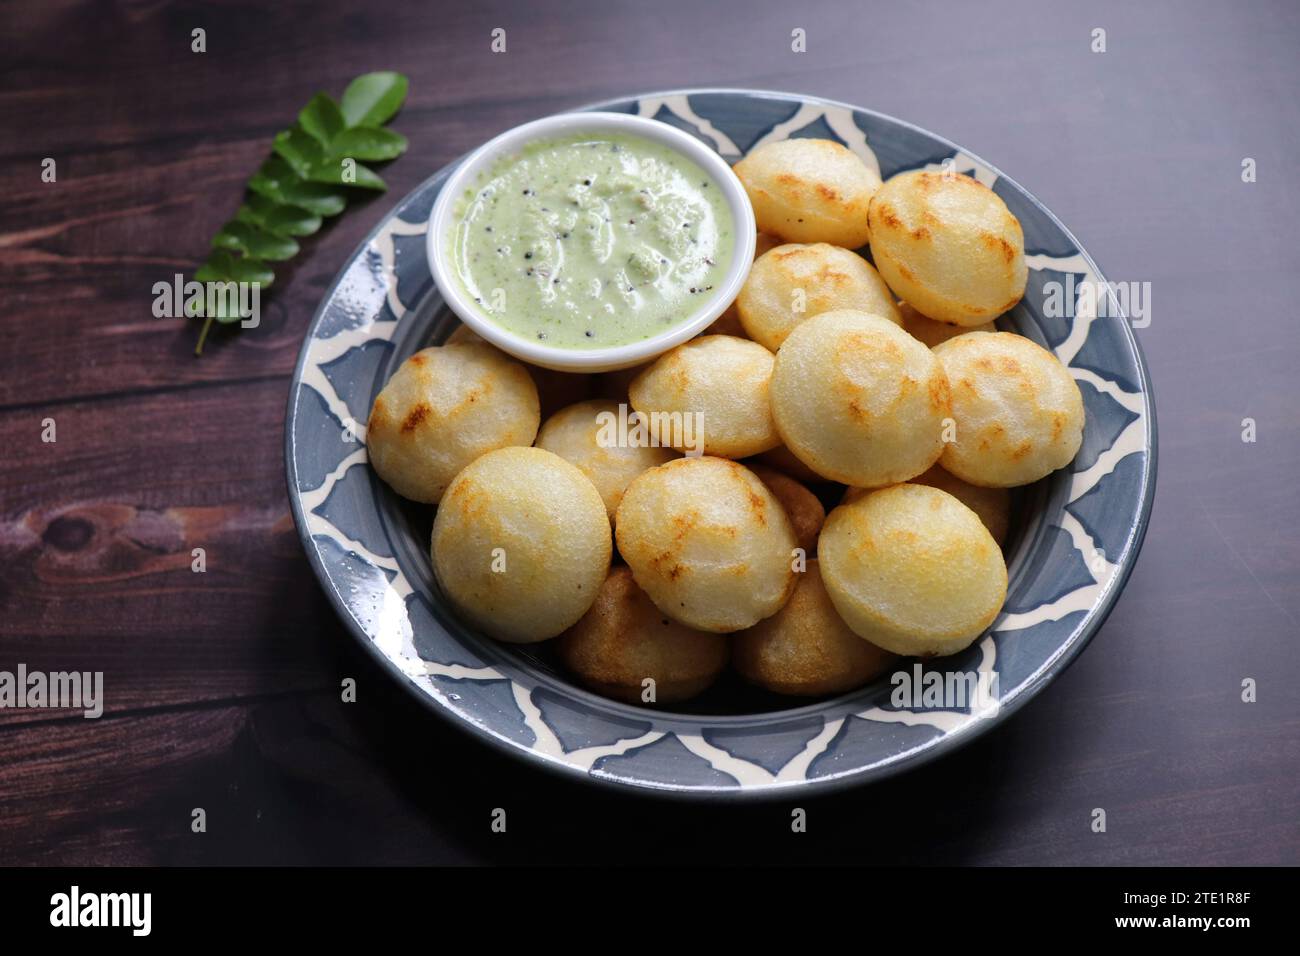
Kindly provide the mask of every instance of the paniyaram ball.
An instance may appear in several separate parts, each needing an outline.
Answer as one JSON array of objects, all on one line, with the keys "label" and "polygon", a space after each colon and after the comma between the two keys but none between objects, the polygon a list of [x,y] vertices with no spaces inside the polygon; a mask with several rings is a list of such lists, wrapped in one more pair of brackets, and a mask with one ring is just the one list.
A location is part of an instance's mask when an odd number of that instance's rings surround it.
[{"label": "paniyaram ball", "polygon": [[947,379],[934,353],[887,319],[850,309],[820,314],[796,326],[777,354],[771,385],[772,411],[778,432],[786,446],[811,469],[825,478],[860,487],[875,487],[906,480],[928,469],[943,451],[943,423],[950,413]]},{"label": "paniyaram ball", "polygon": [[871,252],[877,268],[893,291],[923,314],[933,319],[963,325],[979,325],[991,320],[1014,306],[1022,298],[1027,280],[1023,235],[1020,223],[994,191],[966,175],[921,171],[896,174],[877,191],[870,204]]},{"label": "paniyaram ball", "polygon": [[1067,368],[1050,352],[1021,335],[998,333],[956,337],[933,349],[951,384],[955,440],[945,444],[941,463],[945,469],[971,484],[992,487],[1012,487],[1034,482],[1071,462],[1081,446],[1085,415],[1081,392]]},{"label": "paniyaram ball", "polygon": [[798,546],[808,555],[815,553],[816,541],[825,518],[825,510],[818,497],[793,478],[775,469],[754,463],[747,465],[782,505],[794,531]]},{"label": "paniyaram ball", "polygon": [[[921,475],[909,479],[910,483],[925,485],[937,488],[950,494],[974,511],[999,545],[1005,544],[1010,518],[1010,492],[1004,488],[991,488],[972,485],[950,473],[939,465],[935,465]],[[850,503],[870,492],[859,488],[848,488],[841,503]]]},{"label": "paniyaram ball", "polygon": [[[577,467],[595,486],[612,518],[629,483],[643,471],[679,457],[674,450],[626,440],[619,426],[620,404],[612,400],[591,400],[568,406],[547,419],[538,433],[536,447],[555,453]],[[625,417],[628,413],[625,405],[622,413]]]},{"label": "paniyaram ball", "polygon": [[783,607],[795,585],[794,554],[797,542],[784,508],[756,475],[735,461],[705,456],[681,458],[640,474],[626,490],[615,519],[618,550],[642,588],[661,611],[689,627],[712,632],[727,632],[749,627]]},{"label": "paniyaram ball", "polygon": [[907,303],[900,303],[899,308],[902,318],[902,327],[917,340],[932,348],[953,337],[971,332],[997,332],[996,324],[992,321],[973,326],[964,326],[935,320],[923,315]]},{"label": "paniyaram ball", "polygon": [[869,240],[868,205],[881,183],[879,175],[854,153],[837,142],[823,139],[799,138],[761,145],[733,167],[751,200],[758,229],[791,242],[825,242],[850,248],[860,247]]},{"label": "paniyaram ball", "polygon": [[[612,568],[587,614],[557,639],[557,650],[561,661],[582,683],[600,694],[631,703],[672,703],[690,699],[709,687],[726,666],[729,656],[728,639],[723,635],[693,630],[663,614],[636,583],[629,568],[618,566]],[[653,700],[647,700],[647,690],[653,688]]]},{"label": "paniyaram ball", "polygon": [[860,637],[897,654],[926,657],[954,654],[970,645],[994,621],[1006,598],[1007,572],[1001,550],[977,515],[953,496],[936,488],[907,483],[880,489],[834,509],[827,518],[818,543],[819,564],[828,595],[844,622]]},{"label": "paniyaram ball", "polygon": [[524,366],[486,344],[459,344],[420,350],[405,361],[376,397],[368,420],[366,441],[369,458],[376,472],[400,495],[419,502],[438,503],[453,477],[481,454],[502,447],[532,445],[540,419],[538,390]]},{"label": "paniyaram ball", "polygon": [[648,420],[648,427],[659,442],[687,452],[702,449],[704,454],[732,458],[747,457],[775,447],[780,443],[772,418],[768,390],[775,358],[760,344],[732,336],[710,335],[693,339],[663,354],[632,382],[629,393],[632,407]]},{"label": "paniyaram ball", "polygon": [[798,324],[820,313],[842,309],[853,309],[879,315],[901,324],[901,316],[888,286],[868,261],[852,251],[823,243],[809,245],[789,244],[776,247],[756,260],[737,300],[736,307],[747,336],[775,352]]},{"label": "paniyaram ball", "polygon": [[456,610],[491,636],[511,643],[530,643],[553,637],[575,623],[590,607],[608,573],[612,552],[611,531],[604,503],[592,482],[576,467],[554,453],[542,449],[510,447],[486,453],[462,470],[450,484],[433,521],[431,554],[436,578]]},{"label": "paniyaram ball", "polygon": [[886,670],[895,659],[894,655],[861,638],[846,625],[827,595],[818,565],[814,559],[801,574],[794,593],[785,606],[774,615],[732,637],[732,661],[737,671],[750,682],[776,693],[805,696],[838,694],[863,686]]}]

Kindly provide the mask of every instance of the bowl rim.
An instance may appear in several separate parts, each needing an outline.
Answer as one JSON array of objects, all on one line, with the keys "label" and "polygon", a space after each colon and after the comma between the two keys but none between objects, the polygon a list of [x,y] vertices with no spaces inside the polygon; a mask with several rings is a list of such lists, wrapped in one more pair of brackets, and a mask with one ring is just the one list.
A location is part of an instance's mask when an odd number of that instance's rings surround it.
[{"label": "bowl rim", "polygon": [[[718,153],[693,136],[665,122],[626,113],[575,110],[555,114],[521,124],[500,133],[453,164],[431,210],[424,248],[431,273],[443,301],[470,329],[495,346],[524,361],[554,370],[591,373],[616,370],[644,364],[691,338],[712,324],[734,301],[750,270],[756,241],[755,217],[747,193],[729,164]],[[457,221],[455,205],[474,178],[507,155],[537,141],[585,131],[619,133],[649,140],[668,148],[699,166],[720,187],[732,217],[734,239],[730,262],[722,282],[685,319],[648,338],[627,344],[585,350],[567,349],[537,344],[497,324],[466,295],[450,262],[450,233]]]},{"label": "bowl rim", "polygon": [[[695,803],[770,802],[787,798],[793,793],[818,797],[888,779],[961,749],[1001,724],[1028,703],[1072,664],[1106,621],[1136,565],[1151,520],[1158,469],[1158,430],[1155,398],[1145,356],[1126,314],[1121,314],[1123,334],[1135,360],[1135,372],[1142,400],[1148,440],[1144,448],[1141,491],[1128,545],[1114,574],[1080,628],[1077,637],[1044,665],[1034,679],[1020,686],[1017,693],[1003,702],[995,719],[972,721],[928,745],[885,764],[838,775],[785,782],[759,788],[684,788],[596,775],[496,737],[485,728],[456,716],[423,690],[364,633],[336,589],[324,584],[333,581],[315,546],[299,497],[294,421],[305,368],[315,341],[312,334],[325,314],[328,303],[346,276],[346,265],[361,257],[405,200],[450,173],[463,158],[455,160],[425,178],[383,215],[354,249],[323,294],[304,336],[289,388],[284,442],[287,488],[296,529],[309,562],[335,614],[372,659],[438,718],[528,767],[538,769],[559,780],[586,784],[631,800],[640,798]],[[796,92],[729,87],[703,86],[652,90],[611,97],[565,111],[598,110],[626,102],[675,96],[728,95],[817,103],[851,110],[919,133],[976,162],[1016,188],[1065,236],[1100,281],[1104,274],[1078,239],[1032,192],[975,153],[934,132],[885,113],[833,99]]]}]

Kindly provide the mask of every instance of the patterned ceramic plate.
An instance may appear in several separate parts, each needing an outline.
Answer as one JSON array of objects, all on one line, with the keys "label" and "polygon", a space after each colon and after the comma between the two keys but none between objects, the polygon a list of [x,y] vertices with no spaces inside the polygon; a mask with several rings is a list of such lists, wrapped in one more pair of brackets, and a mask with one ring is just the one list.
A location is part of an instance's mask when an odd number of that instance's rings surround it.
[{"label": "patterned ceramic plate", "polygon": [[729,798],[821,789],[882,777],[945,753],[987,730],[1032,698],[1079,653],[1107,616],[1134,565],[1146,527],[1154,489],[1156,436],[1148,374],[1128,322],[1080,291],[1102,280],[1093,262],[1047,208],[994,168],[938,136],[878,113],[808,97],[734,90],[661,92],[592,106],[654,117],[690,132],[733,161],[759,144],[792,137],[832,138],[847,145],[886,178],[908,168],[950,168],[994,188],[1023,225],[1029,269],[1027,295],[1000,323],[1048,347],[1068,365],[1082,391],[1088,417],[1082,446],[1074,464],[1021,493],[1008,548],[1009,590],[1005,608],[987,633],[963,653],[922,667],[922,685],[942,678],[957,693],[981,680],[987,692],[955,707],[899,698],[888,676],[861,691],[812,703],[770,698],[725,683],[683,712],[650,711],[604,699],[573,685],[548,657],[547,645],[507,646],[476,635],[452,616],[432,574],[428,548],[432,509],[402,502],[367,467],[364,423],[374,397],[397,366],[419,348],[441,341],[457,324],[438,297],[426,263],[424,234],[430,210],[448,170],[434,175],[396,206],[348,261],[315,315],[298,363],[287,412],[286,453],[290,497],[304,547],[329,598],[346,624],[402,685],[435,711],[501,749],[561,773],[604,784],[696,797]]}]

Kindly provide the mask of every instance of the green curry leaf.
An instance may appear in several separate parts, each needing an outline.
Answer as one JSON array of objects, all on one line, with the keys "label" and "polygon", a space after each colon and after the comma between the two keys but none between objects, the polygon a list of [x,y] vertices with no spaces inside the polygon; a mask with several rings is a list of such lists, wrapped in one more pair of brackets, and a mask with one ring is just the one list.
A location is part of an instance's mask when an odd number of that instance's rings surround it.
[{"label": "green curry leaf", "polygon": [[278,155],[268,159],[248,183],[249,191],[275,201],[298,206],[320,216],[333,216],[342,212],[347,202],[344,191],[321,184],[303,181]]},{"label": "green curry leaf", "polygon": [[329,148],[330,154],[333,158],[349,157],[357,160],[372,161],[383,161],[393,159],[405,152],[408,144],[405,137],[388,129],[372,127],[356,127],[342,132],[334,138]]},{"label": "green curry leaf", "polygon": [[374,171],[350,158],[343,158],[335,160],[324,160],[309,165],[305,178],[312,182],[333,185],[348,186],[383,192],[387,189],[386,183]]},{"label": "green curry leaf", "polygon": [[323,147],[328,149],[333,140],[345,130],[347,124],[338,104],[327,93],[319,92],[298,115],[299,126],[314,138]]},{"label": "green curry leaf", "polygon": [[186,305],[186,313],[204,319],[195,353],[200,356],[212,323],[232,324],[246,317],[240,310],[250,285],[260,291],[271,286],[276,276],[267,262],[289,260],[301,250],[296,237],[310,236],[320,230],[323,218],[341,214],[354,190],[385,191],[384,179],[361,162],[381,162],[398,157],[408,149],[406,138],[381,126],[399,110],[408,90],[407,77],[390,71],[365,74],[351,81],[339,102],[319,91],[298,114],[296,125],[275,134],[270,155],[248,181],[245,201],[211,241],[213,251],[194,273],[194,280],[205,285],[204,294]]},{"label": "green curry leaf", "polygon": [[236,218],[225,225],[212,240],[212,247],[241,252],[254,259],[280,261],[290,259],[298,253],[300,246],[293,238],[282,236]]},{"label": "green curry leaf", "polygon": [[296,126],[288,130],[277,133],[273,142],[274,152],[283,159],[300,178],[308,178],[308,171],[313,165],[324,161],[325,155],[322,145],[300,128]]},{"label": "green curry leaf", "polygon": [[388,121],[400,108],[407,94],[408,82],[406,76],[393,72],[373,72],[357,77],[347,87],[341,100],[341,111],[348,126],[378,126]]},{"label": "green curry leaf", "polygon": [[321,217],[301,207],[291,204],[278,202],[253,192],[237,211],[235,218],[242,222],[247,222],[279,235],[299,237],[313,234],[318,231],[322,223]]},{"label": "green curry leaf", "polygon": [[245,257],[235,256],[224,250],[218,250],[213,252],[195,273],[194,279],[199,282],[236,282],[257,283],[263,288],[271,286],[274,280],[274,272],[262,262]]}]

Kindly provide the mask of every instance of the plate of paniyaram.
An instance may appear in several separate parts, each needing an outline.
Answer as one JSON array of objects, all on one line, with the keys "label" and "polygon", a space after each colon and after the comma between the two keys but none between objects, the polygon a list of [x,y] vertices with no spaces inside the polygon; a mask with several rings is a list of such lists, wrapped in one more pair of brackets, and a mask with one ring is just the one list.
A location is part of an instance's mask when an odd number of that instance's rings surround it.
[{"label": "plate of paniyaram", "polygon": [[795,94],[703,88],[661,92],[595,104],[508,130],[437,172],[392,209],[346,263],[317,311],[299,359],[289,402],[286,454],[291,504],[307,556],[339,616],[394,680],[435,712],[499,749],[556,773],[611,787],[705,800],[773,796],[872,781],[934,758],[992,728],[1040,691],[1080,653],[1114,606],[1141,548],[1155,489],[1156,433],[1149,377],[1131,325],[1095,263],[1044,205],[993,166],[937,135],[866,109]]}]

